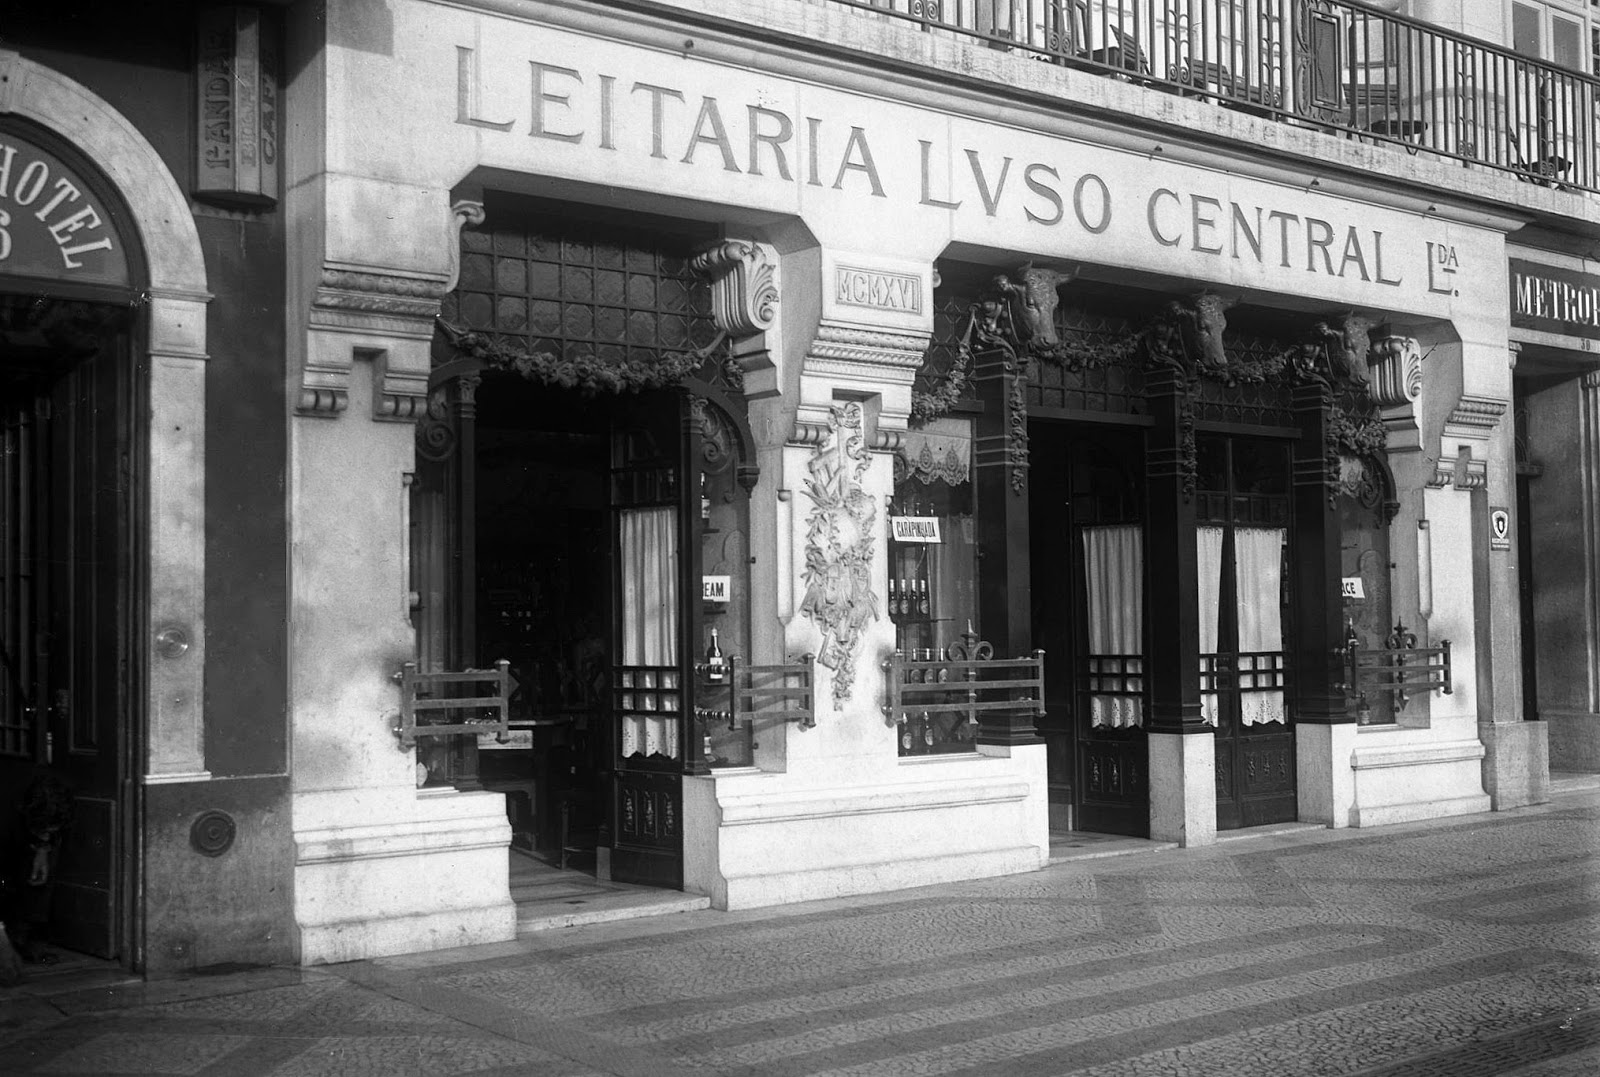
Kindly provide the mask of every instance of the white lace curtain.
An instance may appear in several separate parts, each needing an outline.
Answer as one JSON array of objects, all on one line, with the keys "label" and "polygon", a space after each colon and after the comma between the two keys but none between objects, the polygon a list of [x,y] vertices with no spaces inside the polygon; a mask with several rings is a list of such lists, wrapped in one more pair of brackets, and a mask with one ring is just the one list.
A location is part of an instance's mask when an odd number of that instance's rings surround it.
[{"label": "white lace curtain", "polygon": [[[1124,667],[1100,657],[1114,655],[1142,656],[1143,635],[1142,616],[1142,533],[1139,525],[1114,525],[1083,528],[1088,605],[1089,659],[1093,688],[1143,692],[1142,657],[1131,657]],[[1122,728],[1142,726],[1142,694],[1118,695],[1090,692],[1091,726]]]},{"label": "white lace curtain", "polygon": [[[621,619],[622,665],[672,667],[678,663],[677,618],[678,614],[677,527],[676,509],[668,507],[620,511],[619,518],[622,595]],[[678,713],[653,715],[624,712],[621,720],[622,756],[638,753],[679,758]]]},{"label": "white lace curtain", "polygon": [[[1218,650],[1224,539],[1225,532],[1222,527],[1202,526],[1197,528],[1197,565],[1200,662],[1202,673],[1215,672],[1215,654]],[[1206,723],[1214,726],[1218,724],[1218,694],[1214,692],[1201,692],[1201,716]]]},{"label": "white lace curtain", "polygon": [[[1281,614],[1282,550],[1286,531],[1281,528],[1240,528],[1234,530],[1238,653],[1283,651]],[[1197,528],[1199,647],[1203,672],[1208,670],[1219,644],[1224,529],[1220,527]],[[1284,697],[1281,689],[1257,687],[1276,683],[1276,675],[1256,674],[1253,659],[1237,659],[1242,721],[1245,725],[1284,721]],[[1218,695],[1212,691],[1200,693],[1203,720],[1214,726],[1218,720]]]},{"label": "white lace curtain", "polygon": [[[1239,652],[1281,652],[1283,648],[1281,613],[1282,550],[1286,531],[1280,528],[1237,528],[1234,534],[1238,601]],[[1275,675],[1257,677],[1247,659],[1240,659],[1241,721],[1246,725],[1284,721],[1284,695],[1280,689],[1264,690],[1256,686],[1278,683]]]}]

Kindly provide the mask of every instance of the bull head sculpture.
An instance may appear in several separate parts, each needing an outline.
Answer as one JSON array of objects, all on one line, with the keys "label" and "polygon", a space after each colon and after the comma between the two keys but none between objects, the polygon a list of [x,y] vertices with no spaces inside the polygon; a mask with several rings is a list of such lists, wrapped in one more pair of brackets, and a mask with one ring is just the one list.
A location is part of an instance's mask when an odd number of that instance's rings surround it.
[{"label": "bull head sculpture", "polygon": [[1059,301],[1058,288],[1074,279],[1077,270],[1062,270],[1035,266],[1030,261],[1012,275],[1000,274],[994,279],[995,287],[1010,299],[1013,310],[1013,320],[1020,341],[1025,344],[1031,343],[1035,348],[1053,348],[1060,342],[1054,327],[1054,317]]}]

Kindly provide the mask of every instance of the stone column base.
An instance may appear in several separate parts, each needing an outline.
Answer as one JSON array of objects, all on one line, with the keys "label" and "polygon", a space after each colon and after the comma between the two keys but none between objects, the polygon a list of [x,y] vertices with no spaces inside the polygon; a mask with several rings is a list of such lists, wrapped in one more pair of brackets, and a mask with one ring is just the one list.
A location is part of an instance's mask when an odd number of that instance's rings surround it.
[{"label": "stone column base", "polygon": [[1351,825],[1355,799],[1355,781],[1351,761],[1355,746],[1358,727],[1353,723],[1319,724],[1306,723],[1295,726],[1297,765],[1297,804],[1299,821],[1325,824],[1331,828],[1343,828]]},{"label": "stone column base", "polygon": [[1545,723],[1536,721],[1518,721],[1502,723],[1480,723],[1478,732],[1486,753],[1482,763],[1483,785],[1491,800],[1492,809],[1498,811],[1547,802],[1549,798],[1549,751]]},{"label": "stone column base", "polygon": [[1215,738],[1208,732],[1200,734],[1151,733],[1147,735],[1149,750],[1150,838],[1159,841],[1173,841],[1184,847],[1215,844],[1217,831],[1215,757]]}]

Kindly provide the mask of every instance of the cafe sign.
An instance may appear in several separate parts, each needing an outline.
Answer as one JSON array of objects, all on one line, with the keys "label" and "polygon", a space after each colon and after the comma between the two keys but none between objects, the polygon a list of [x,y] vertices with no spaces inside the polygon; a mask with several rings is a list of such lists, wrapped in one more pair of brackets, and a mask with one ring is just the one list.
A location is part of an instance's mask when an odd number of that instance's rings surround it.
[{"label": "cafe sign", "polygon": [[250,208],[266,208],[274,204],[279,194],[279,160],[277,59],[271,23],[264,21],[258,9],[246,6],[205,8],[199,14],[196,84],[196,195],[206,200]]},{"label": "cafe sign", "polygon": [[1516,259],[1510,259],[1511,323],[1513,327],[1593,339],[1600,338],[1600,277],[1571,269]]},{"label": "cafe sign", "polygon": [[125,284],[129,281],[126,254],[110,213],[81,176],[55,155],[28,140],[0,130],[0,274],[99,284]]}]

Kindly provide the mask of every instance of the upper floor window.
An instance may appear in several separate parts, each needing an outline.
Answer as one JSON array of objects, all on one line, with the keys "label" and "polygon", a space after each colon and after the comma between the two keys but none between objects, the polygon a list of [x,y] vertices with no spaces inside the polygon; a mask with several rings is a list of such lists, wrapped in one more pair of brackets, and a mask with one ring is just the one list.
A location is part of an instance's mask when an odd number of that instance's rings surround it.
[{"label": "upper floor window", "polygon": [[1594,70],[1595,55],[1591,55],[1586,66],[1583,46],[1586,37],[1591,39],[1591,53],[1596,52],[1596,31],[1600,29],[1600,4],[1582,3],[1577,0],[1553,0],[1537,3],[1516,0],[1511,5],[1511,42],[1513,51],[1578,71]]}]

